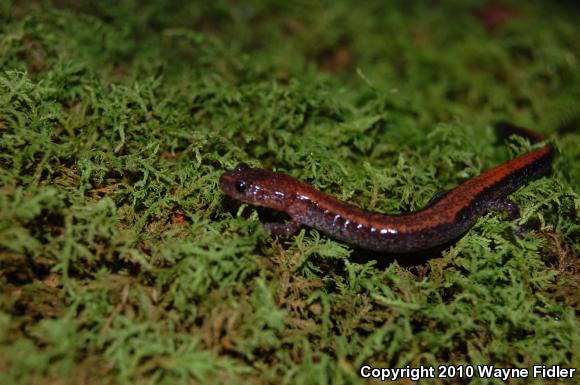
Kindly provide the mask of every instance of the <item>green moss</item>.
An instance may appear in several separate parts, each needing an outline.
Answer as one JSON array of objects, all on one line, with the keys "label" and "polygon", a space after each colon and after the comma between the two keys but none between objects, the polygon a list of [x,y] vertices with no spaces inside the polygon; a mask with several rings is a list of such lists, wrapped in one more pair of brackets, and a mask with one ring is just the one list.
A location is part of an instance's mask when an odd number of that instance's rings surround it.
[{"label": "green moss", "polygon": [[[485,1],[418,4],[369,2],[363,5],[346,2],[212,2],[190,5],[158,0],[138,5],[130,0],[117,2],[44,2],[26,5],[0,1],[0,383],[5,384],[44,383],[221,383],[346,384],[363,383],[357,371],[363,363],[387,367],[451,364],[482,364],[528,368],[536,364],[580,367],[579,291],[580,138],[579,78],[580,40],[575,4],[531,2],[526,6],[514,3],[503,26],[487,30],[480,15]],[[485,215],[467,235],[443,251],[415,259],[364,255],[309,228],[290,238],[267,236],[255,208],[226,201],[217,184],[219,176],[240,161],[290,173],[332,194],[366,208],[388,214],[423,207],[433,195],[529,149],[526,144],[496,147],[491,127],[496,120],[509,120],[547,134],[560,149],[551,176],[532,182],[515,193],[528,234],[523,240],[512,237],[512,224],[496,212]]]}]

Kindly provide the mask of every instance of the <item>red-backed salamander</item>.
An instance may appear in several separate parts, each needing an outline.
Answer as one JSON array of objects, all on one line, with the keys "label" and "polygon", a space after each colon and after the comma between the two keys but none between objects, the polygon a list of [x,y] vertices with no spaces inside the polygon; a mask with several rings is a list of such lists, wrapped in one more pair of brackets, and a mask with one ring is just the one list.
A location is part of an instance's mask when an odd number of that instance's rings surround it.
[{"label": "red-backed salamander", "polygon": [[[474,225],[478,218],[489,210],[506,212],[511,220],[519,218],[519,209],[515,203],[505,198],[526,183],[549,172],[555,150],[551,144],[542,147],[515,158],[491,169],[442,194],[437,194],[426,207],[414,212],[395,215],[387,215],[369,212],[351,204],[339,200],[291,176],[258,168],[251,168],[242,162],[233,171],[223,174],[220,179],[220,187],[230,197],[253,205],[265,207],[287,213],[291,219],[286,223],[265,223],[265,228],[274,234],[291,235],[302,225],[313,227],[335,238],[356,246],[371,250],[392,253],[407,253],[434,248],[456,239]],[[513,134],[522,136],[533,142],[544,141],[543,137],[528,130],[505,123],[497,123],[496,128],[499,136],[505,138]]]}]

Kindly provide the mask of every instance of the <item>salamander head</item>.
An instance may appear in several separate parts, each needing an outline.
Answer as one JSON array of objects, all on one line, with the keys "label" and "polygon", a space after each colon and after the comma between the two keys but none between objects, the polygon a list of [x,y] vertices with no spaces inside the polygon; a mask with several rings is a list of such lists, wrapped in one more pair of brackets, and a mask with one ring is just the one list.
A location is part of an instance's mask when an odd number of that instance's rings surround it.
[{"label": "salamander head", "polygon": [[220,187],[226,194],[233,198],[249,204],[266,207],[281,211],[286,211],[294,199],[296,187],[297,180],[290,176],[258,168],[252,168],[243,162],[237,165],[233,171],[225,173],[220,177]]}]

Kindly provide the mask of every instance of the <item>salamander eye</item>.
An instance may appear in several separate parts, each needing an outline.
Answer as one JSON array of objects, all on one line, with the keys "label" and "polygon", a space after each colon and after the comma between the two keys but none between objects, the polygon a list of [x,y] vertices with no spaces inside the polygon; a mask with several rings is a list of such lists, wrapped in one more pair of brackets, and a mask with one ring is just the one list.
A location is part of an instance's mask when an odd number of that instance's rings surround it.
[{"label": "salamander eye", "polygon": [[237,180],[235,183],[235,188],[239,193],[243,193],[246,190],[247,186],[246,182],[242,180]]},{"label": "salamander eye", "polygon": [[244,171],[250,169],[250,166],[245,163],[240,163],[235,167],[235,171],[239,172],[240,171]]}]

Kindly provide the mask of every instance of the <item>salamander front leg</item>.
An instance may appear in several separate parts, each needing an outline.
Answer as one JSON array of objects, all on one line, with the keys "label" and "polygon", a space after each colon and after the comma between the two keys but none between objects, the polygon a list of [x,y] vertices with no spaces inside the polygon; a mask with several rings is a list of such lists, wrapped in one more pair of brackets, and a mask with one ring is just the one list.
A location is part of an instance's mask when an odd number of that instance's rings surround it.
[{"label": "salamander front leg", "polygon": [[425,207],[429,207],[433,205],[440,200],[452,190],[446,189],[443,190],[439,191],[435,194],[433,196],[428,202]]},{"label": "salamander front leg", "polygon": [[272,222],[264,224],[265,230],[270,232],[274,234],[289,236],[293,234],[300,228],[301,224],[295,221],[290,221],[286,223]]}]

